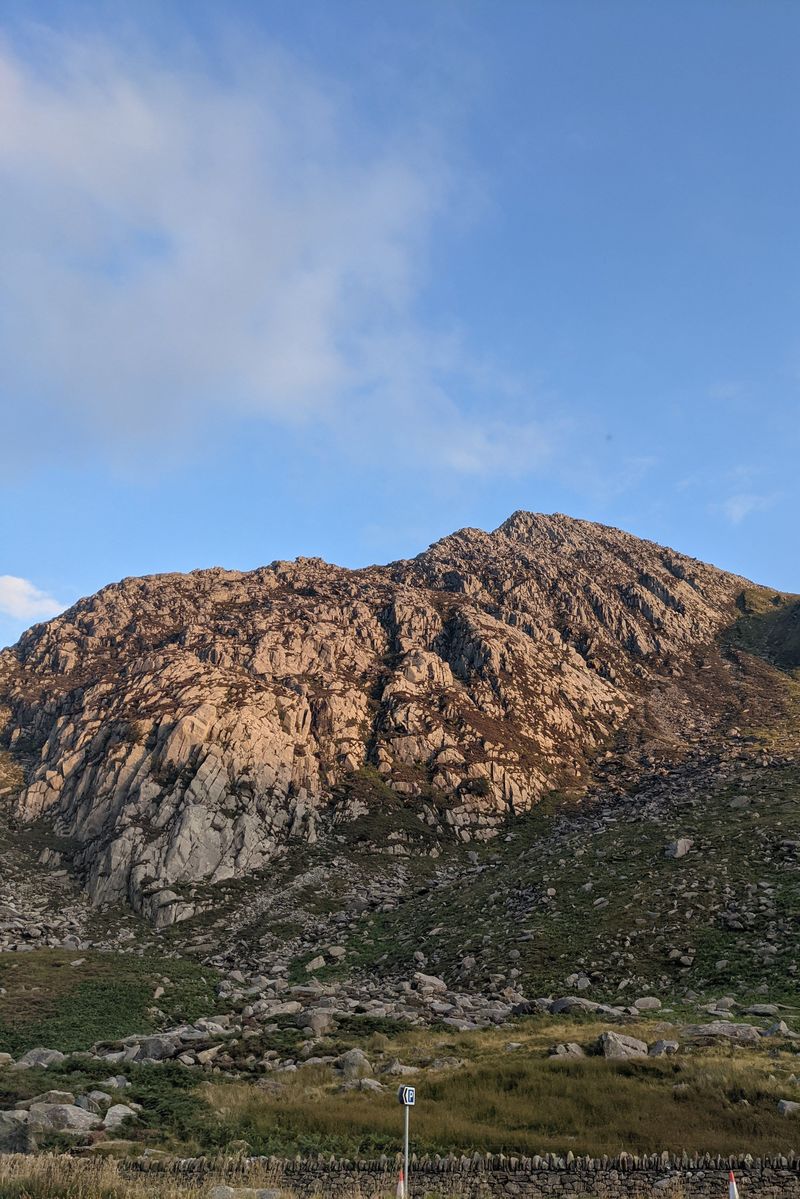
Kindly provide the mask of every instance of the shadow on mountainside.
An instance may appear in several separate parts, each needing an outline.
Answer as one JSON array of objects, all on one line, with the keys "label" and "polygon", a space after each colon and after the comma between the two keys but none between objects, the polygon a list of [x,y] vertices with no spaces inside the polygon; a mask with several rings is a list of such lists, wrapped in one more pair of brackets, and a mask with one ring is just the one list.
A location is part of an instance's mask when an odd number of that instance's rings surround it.
[{"label": "shadow on mountainside", "polygon": [[742,592],[737,602],[741,614],[724,638],[729,646],[756,654],[781,670],[793,671],[800,667],[800,596],[772,593],[760,588],[753,588]]}]

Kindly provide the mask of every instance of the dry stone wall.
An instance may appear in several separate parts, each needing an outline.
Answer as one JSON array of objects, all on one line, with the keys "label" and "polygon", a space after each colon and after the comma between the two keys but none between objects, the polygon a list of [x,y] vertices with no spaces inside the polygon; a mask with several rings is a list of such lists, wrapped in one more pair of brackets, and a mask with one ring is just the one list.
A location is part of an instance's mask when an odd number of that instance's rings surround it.
[{"label": "dry stone wall", "polygon": [[[726,1199],[730,1169],[735,1171],[741,1199],[798,1199],[800,1195],[800,1156],[794,1153],[771,1157],[722,1157],[718,1155],[627,1155],[597,1158],[569,1155],[548,1154],[534,1157],[494,1155],[413,1157],[410,1173],[410,1195],[453,1199],[569,1199],[573,1196],[595,1196],[599,1199],[642,1199],[646,1196],[689,1199]],[[303,1197],[328,1196],[335,1198],[394,1196],[400,1160],[383,1156],[377,1160],[245,1158],[235,1165],[227,1164],[225,1171],[229,1184],[244,1187],[254,1167],[266,1170],[277,1187],[283,1187]],[[167,1168],[180,1176],[203,1178],[220,1167],[220,1162],[200,1158],[175,1161]],[[132,1164],[136,1170],[163,1170],[163,1163],[148,1159]]]}]

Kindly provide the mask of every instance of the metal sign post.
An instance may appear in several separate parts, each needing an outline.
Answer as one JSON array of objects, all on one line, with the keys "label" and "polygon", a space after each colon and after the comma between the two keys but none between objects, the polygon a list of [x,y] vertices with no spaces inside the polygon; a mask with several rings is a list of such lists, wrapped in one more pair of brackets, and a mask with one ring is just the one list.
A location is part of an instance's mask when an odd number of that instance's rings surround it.
[{"label": "metal sign post", "polygon": [[415,1087],[409,1086],[400,1086],[398,1090],[398,1100],[404,1109],[404,1162],[402,1195],[398,1199],[408,1199],[409,1189],[409,1121],[410,1108],[415,1105]]}]

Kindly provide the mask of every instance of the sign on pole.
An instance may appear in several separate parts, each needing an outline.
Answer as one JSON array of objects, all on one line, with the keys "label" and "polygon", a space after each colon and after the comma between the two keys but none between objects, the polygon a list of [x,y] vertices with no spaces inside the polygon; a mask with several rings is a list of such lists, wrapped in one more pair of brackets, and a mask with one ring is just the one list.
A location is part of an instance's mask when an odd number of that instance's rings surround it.
[{"label": "sign on pole", "polygon": [[404,1167],[402,1175],[402,1194],[400,1194],[400,1187],[398,1187],[398,1199],[408,1199],[409,1145],[409,1118],[410,1108],[415,1105],[416,1087],[401,1085],[398,1090],[397,1097],[404,1110]]}]

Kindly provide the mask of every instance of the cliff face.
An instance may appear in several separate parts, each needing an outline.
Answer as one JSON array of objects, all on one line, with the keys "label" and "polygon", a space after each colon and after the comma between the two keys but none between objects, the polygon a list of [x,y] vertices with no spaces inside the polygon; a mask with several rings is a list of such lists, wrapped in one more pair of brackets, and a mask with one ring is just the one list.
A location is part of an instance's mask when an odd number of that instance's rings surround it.
[{"label": "cliff face", "polygon": [[[3,741],[28,770],[16,811],[24,821],[47,817],[76,847],[75,863],[97,902],[123,897],[162,926],[194,911],[191,888],[262,868],[292,839],[315,840],[388,795],[386,784],[412,817],[461,840],[489,837],[507,815],[527,809],[550,789],[582,786],[591,760],[608,753],[616,735],[635,720],[646,739],[648,711],[660,744],[670,743],[675,753],[698,719],[714,724],[713,704],[704,716],[689,696],[703,666],[698,656],[734,618],[743,580],[614,529],[562,517],[519,512],[492,533],[466,529],[447,537],[411,561],[352,571],[304,558],[244,573],[218,569],[124,580],[79,603],[51,623],[35,627],[0,657],[0,704],[7,712]],[[347,789],[354,778],[374,785]]]}]

